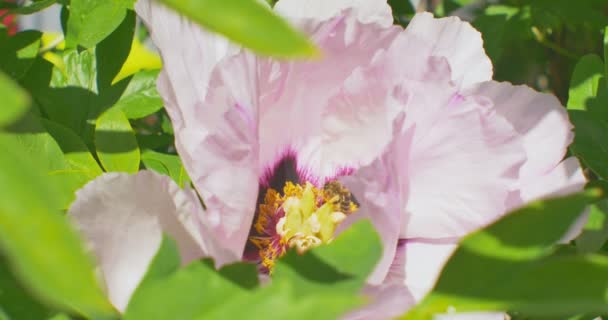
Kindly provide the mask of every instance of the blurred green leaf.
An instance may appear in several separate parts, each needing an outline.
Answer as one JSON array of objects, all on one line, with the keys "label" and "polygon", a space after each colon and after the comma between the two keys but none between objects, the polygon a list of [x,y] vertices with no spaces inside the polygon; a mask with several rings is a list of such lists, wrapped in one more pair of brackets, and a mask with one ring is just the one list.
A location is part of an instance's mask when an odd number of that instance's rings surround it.
[{"label": "blurred green leaf", "polygon": [[180,159],[177,155],[164,154],[150,150],[146,150],[141,154],[141,159],[146,168],[150,169],[165,175],[169,176],[182,188],[190,183],[190,179],[185,170]]},{"label": "blurred green leaf", "polygon": [[[566,232],[588,203],[598,200],[603,195],[600,189],[589,189],[577,194],[536,202],[510,213],[492,225],[466,236],[445,266],[433,291],[418,305],[406,315],[404,319],[431,319],[434,313],[446,313],[450,307],[459,312],[490,310],[494,311],[515,310],[538,316],[567,316],[580,313],[608,310],[605,292],[608,288],[608,258],[592,256],[584,257],[564,255],[550,256],[555,250],[554,245]],[[588,272],[580,278],[571,276],[574,272]],[[598,279],[592,286],[589,281],[594,277]]]},{"label": "blurred green leaf", "polygon": [[567,105],[569,110],[587,110],[587,101],[597,95],[600,84],[600,80],[604,78],[604,65],[600,57],[594,54],[589,54],[580,59],[575,68],[570,82],[570,86],[568,103]]},{"label": "blurred green leaf", "polygon": [[504,51],[513,43],[520,43],[526,40],[526,38],[530,38],[530,16],[528,6],[523,8],[498,4],[489,6],[474,20],[473,25],[482,33],[484,48],[491,60],[496,64],[502,56]]},{"label": "blurred green leaf", "polygon": [[[606,28],[604,30],[603,47],[604,45],[604,69],[605,67],[604,78],[607,79],[608,79],[608,26],[606,26]],[[606,84],[608,87],[608,82]]]},{"label": "blurred green leaf", "polygon": [[590,206],[589,211],[589,216],[586,224],[580,236],[576,240],[577,249],[581,252],[590,253],[599,251],[608,239],[608,200],[603,200]]},{"label": "blurred green leaf", "polygon": [[38,1],[33,1],[30,5],[26,6],[19,6],[15,8],[10,10],[11,15],[12,14],[17,14],[26,15],[33,14],[40,11],[45,9],[56,3],[56,0],[42,0]]},{"label": "blurred green leaf", "polygon": [[122,111],[118,109],[111,109],[102,114],[97,121],[95,132],[95,144],[100,161],[106,171],[119,171],[133,173],[139,171],[140,157],[140,150],[135,137],[134,133],[128,120]]},{"label": "blurred green leaf", "polygon": [[113,80],[120,71],[130,52],[134,36],[136,24],[136,17],[134,11],[128,10],[124,18],[118,27],[113,31],[102,41],[95,47],[95,52],[97,71],[97,85],[101,94],[113,85]]},{"label": "blurred green leaf", "polygon": [[86,48],[91,48],[108,36],[121,24],[127,13],[127,8],[132,8],[134,0],[115,0],[111,1],[103,0],[71,0],[69,10],[69,15],[67,24],[66,47],[75,48],[78,44]]},{"label": "blurred green leaf", "polygon": [[[178,269],[180,263],[179,254],[174,242],[165,238],[144,279],[135,292],[128,306],[124,319],[195,319],[212,309],[241,294],[246,294],[248,289],[242,287],[214,270],[213,266],[201,261],[196,261],[182,269]],[[239,264],[241,269],[255,278],[257,273],[254,265]]]},{"label": "blurred green leaf", "polygon": [[[4,258],[0,258],[0,319],[4,319],[36,320],[48,317],[52,312],[40,303],[26,290],[22,286],[13,275]],[[4,313],[4,318],[2,315],[2,310]]]},{"label": "blurred green leaf", "polygon": [[159,71],[157,70],[151,70],[147,71],[141,71],[137,73],[130,79],[129,84],[120,99],[115,106],[122,109],[128,119],[136,119],[145,117],[154,113],[162,109],[163,105],[163,102],[156,88],[156,81]]},{"label": "blurred green leaf", "polygon": [[0,192],[2,196],[0,202],[0,247],[12,266],[13,270],[23,283],[39,296],[48,302],[93,318],[113,318],[114,311],[97,284],[91,259],[84,251],[79,237],[66,220],[65,216],[51,209],[58,207],[58,195],[52,184],[48,183],[44,173],[30,161],[31,154],[1,140],[0,145],[4,151],[0,156],[0,167],[11,170],[0,170]]},{"label": "blurred green leaf", "polygon": [[608,179],[608,122],[599,118],[590,112],[581,110],[569,110],[570,119],[575,127],[575,138],[570,147],[572,153],[578,157],[587,166],[593,170],[596,174],[605,179]]},{"label": "blurred green leaf", "polygon": [[174,136],[167,134],[137,134],[136,137],[139,145],[141,149],[148,149],[152,150],[157,149],[161,149],[166,150],[168,146],[172,145],[174,141]]},{"label": "blurred green leaf", "polygon": [[40,48],[42,32],[31,30],[16,33],[15,35],[9,36],[5,30],[0,29],[0,69],[6,73],[11,77],[15,79],[19,79],[27,72],[34,62]]},{"label": "blurred green leaf", "polygon": [[94,158],[80,137],[68,128],[49,120],[43,119],[42,123],[46,129],[57,142],[63,153],[65,158],[71,169],[82,173],[87,179],[89,181],[102,174],[103,172]]},{"label": "blurred green leaf", "polygon": [[10,145],[12,149],[25,150],[32,158],[31,162],[38,168],[47,174],[47,179],[53,186],[56,191],[56,199],[59,205],[56,209],[63,209],[67,208],[74,198],[74,192],[90,180],[81,170],[73,168],[66,159],[61,149],[55,140],[45,129],[36,115],[29,113],[17,122],[6,128],[7,131],[0,133],[0,138],[6,145]]},{"label": "blurred green leaf", "polygon": [[263,54],[281,57],[309,57],[317,54],[317,49],[305,36],[291,27],[283,20],[272,12],[273,11],[259,1],[251,0],[161,0],[163,3],[212,31],[220,33],[234,41]]},{"label": "blurred green leaf", "polygon": [[225,266],[218,271],[214,270],[212,263],[197,261],[179,270],[180,261],[176,246],[172,241],[164,240],[144,279],[137,289],[130,302],[125,315],[125,320],[154,319],[245,319],[253,317],[263,319],[289,319],[302,320],[309,319],[312,313],[317,320],[335,319],[362,302],[358,292],[365,283],[365,279],[376,263],[381,251],[380,241],[371,224],[367,220],[355,224],[328,245],[313,250],[303,255],[292,252],[280,260],[276,267],[272,282],[262,287],[258,286],[256,265],[241,263]]},{"label": "blurred green leaf", "polygon": [[[341,273],[351,275],[363,281],[372,272],[381,257],[382,249],[381,241],[372,224],[367,221],[363,221],[353,225],[340,234],[330,245],[318,247],[312,253]],[[353,243],[358,243],[354,247]]]},{"label": "blurred green leaf", "polygon": [[0,127],[5,126],[15,121],[27,111],[29,102],[29,97],[20,87],[4,74],[0,72],[0,97],[2,97],[2,101],[0,104]]}]

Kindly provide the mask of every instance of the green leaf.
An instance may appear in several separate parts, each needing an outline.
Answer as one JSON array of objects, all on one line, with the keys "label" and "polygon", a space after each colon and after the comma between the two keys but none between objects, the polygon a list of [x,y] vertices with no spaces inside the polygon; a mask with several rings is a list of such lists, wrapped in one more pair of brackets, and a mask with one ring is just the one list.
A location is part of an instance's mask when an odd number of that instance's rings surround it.
[{"label": "green leaf", "polygon": [[99,165],[90,152],[87,147],[78,135],[68,128],[49,120],[43,119],[42,123],[46,129],[56,141],[64,154],[65,158],[71,169],[82,173],[87,179],[88,182],[103,173]]},{"label": "green leaf", "polygon": [[283,57],[309,57],[317,54],[317,50],[311,42],[303,35],[292,28],[283,20],[274,14],[271,9],[256,0],[160,0],[165,4],[210,30],[223,34],[230,39],[262,54]]},{"label": "green leaf", "polygon": [[594,171],[598,175],[604,179],[608,179],[608,121],[604,121],[590,112],[581,110],[569,110],[570,119],[575,127],[575,139],[570,148],[573,154],[577,156],[583,163]]},{"label": "green leaf", "polygon": [[[5,260],[0,257],[0,319],[29,319],[34,320],[47,318],[52,312],[36,300],[14,277]],[[5,318],[2,317],[2,311],[4,311]]]},{"label": "green leaf", "polygon": [[122,111],[118,109],[108,109],[97,121],[95,132],[95,144],[97,151],[98,158],[106,171],[119,171],[133,173],[139,171],[140,157],[140,152],[135,135],[128,120]]},{"label": "green leaf", "polygon": [[[343,232],[328,246],[322,246],[313,250],[314,254],[337,270],[338,272],[352,275],[359,279],[365,279],[373,270],[380,259],[382,254],[382,243],[372,224],[367,221],[363,221],[354,224]],[[357,243],[356,247],[352,243]]]},{"label": "green leaf", "polygon": [[586,253],[590,253],[599,251],[608,239],[608,201],[603,200],[590,206],[590,210],[588,220],[580,236],[575,240],[577,248],[580,252]]},{"label": "green leaf", "polygon": [[53,184],[53,187],[56,191],[56,197],[59,204],[58,208],[64,209],[68,207],[74,199],[76,190],[83,186],[89,180],[80,170],[72,168],[66,159],[61,149],[53,137],[45,130],[38,117],[30,113],[9,127],[6,128],[7,132],[0,133],[0,140],[15,149],[24,150],[30,155],[35,166],[47,174],[48,182]]},{"label": "green leaf", "polygon": [[42,32],[30,30],[21,32],[14,35],[10,36],[4,31],[0,29],[0,69],[5,72],[11,77],[15,79],[18,79],[25,75],[34,62],[40,48]]},{"label": "green leaf", "polygon": [[69,225],[65,216],[51,209],[58,207],[56,189],[47,180],[44,173],[30,161],[31,154],[22,149],[18,149],[0,139],[0,145],[4,151],[0,156],[0,167],[11,170],[0,170],[0,191],[3,195],[0,199],[0,247],[19,279],[38,296],[50,303],[92,318],[112,318],[114,311],[99,287],[94,273],[91,259],[85,252],[78,235]]},{"label": "green leaf", "polygon": [[150,169],[162,174],[169,176],[182,188],[190,183],[190,179],[185,170],[180,159],[177,155],[164,154],[150,150],[146,150],[141,154],[141,159],[146,168]]},{"label": "green leaf", "polygon": [[[605,298],[607,280],[588,288],[589,283],[571,277],[573,265],[581,266],[581,270],[592,272],[596,267],[603,266],[605,262],[592,258],[590,262],[583,258],[563,262],[559,257],[550,256],[556,251],[554,245],[566,232],[588,203],[597,200],[603,195],[600,189],[589,189],[580,193],[548,200],[534,202],[507,215],[497,222],[464,238],[455,252],[445,266],[439,279],[432,292],[418,305],[406,315],[404,319],[431,319],[434,313],[446,313],[452,307],[458,312],[490,310],[494,311],[509,310],[525,311],[526,314],[552,316],[569,316],[573,314],[606,310],[608,307]],[[608,277],[608,268],[594,273],[600,280]],[[603,286],[602,294],[598,296],[598,289]]]},{"label": "green leaf", "polygon": [[129,54],[133,40],[135,31],[136,21],[135,13],[129,9],[121,24],[107,37],[96,46],[95,51],[97,70],[97,85],[102,93],[113,84],[113,81],[121,69]]},{"label": "green leaf", "polygon": [[604,60],[605,64],[604,65],[605,69],[604,76],[607,80],[608,78],[608,26],[606,26],[604,30],[604,36],[603,40],[604,50]]},{"label": "green leaf", "polygon": [[0,72],[0,97],[2,97],[2,101],[0,104],[0,127],[13,123],[27,111],[29,104],[29,97],[20,87],[4,74]]},{"label": "green leaf", "polygon": [[87,48],[91,48],[108,36],[121,24],[127,13],[127,9],[133,5],[133,1],[129,0],[115,0],[111,1],[103,0],[72,0],[70,3],[70,11],[67,24],[66,47],[75,48],[77,44]]},{"label": "green leaf", "polygon": [[96,112],[97,106],[96,67],[94,54],[87,50],[80,52],[73,50],[66,50],[62,56],[62,65],[54,66],[45,60],[38,59],[24,78],[23,84],[30,92],[40,107],[41,111],[51,120],[65,126],[74,131],[77,135],[82,136],[86,132],[90,115]]},{"label": "green leaf", "polygon": [[257,269],[255,265],[243,263],[232,264],[216,271],[211,263],[196,261],[179,270],[180,261],[176,246],[172,241],[164,240],[146,275],[132,297],[125,314],[125,320],[156,319],[247,319],[253,317],[263,319],[285,319],[306,320],[313,314],[316,320],[335,319],[363,302],[359,294],[367,276],[377,262],[381,249],[379,238],[369,222],[364,221],[355,224],[329,245],[315,249],[301,256],[292,251],[278,262],[272,280],[268,285],[260,287],[257,280]]},{"label": "green leaf", "polygon": [[145,117],[154,113],[162,109],[163,105],[163,102],[156,88],[156,81],[159,71],[157,70],[152,70],[148,71],[142,71],[137,73],[131,78],[127,87],[123,94],[115,106],[122,109],[128,119],[136,119]]},{"label": "green leaf", "polygon": [[27,6],[18,7],[10,10],[10,13],[13,14],[27,15],[36,13],[45,9],[56,3],[56,0],[41,0],[39,1],[35,1],[31,4]]},{"label": "green leaf", "polygon": [[593,54],[589,54],[580,59],[575,68],[571,79],[569,93],[569,97],[567,105],[568,109],[573,110],[587,110],[587,101],[597,95],[600,81],[604,76],[604,65],[600,57]]},{"label": "green leaf", "polygon": [[[136,290],[126,310],[124,319],[195,319],[197,315],[203,314],[213,308],[238,295],[247,293],[248,289],[240,286],[213,269],[213,265],[199,261],[194,262],[182,269],[178,269],[180,261],[175,243],[165,237],[159,250],[142,282]],[[241,269],[254,277],[258,277],[254,266],[241,264]]]}]

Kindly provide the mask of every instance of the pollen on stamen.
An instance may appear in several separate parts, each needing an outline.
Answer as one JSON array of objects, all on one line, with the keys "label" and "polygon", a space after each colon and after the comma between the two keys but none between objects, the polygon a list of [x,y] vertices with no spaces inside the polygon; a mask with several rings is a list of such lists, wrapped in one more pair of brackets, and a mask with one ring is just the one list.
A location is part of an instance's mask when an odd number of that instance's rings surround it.
[{"label": "pollen on stamen", "polygon": [[256,251],[255,260],[259,263],[261,271],[267,273],[272,273],[275,261],[292,248],[301,254],[320,245],[331,242],[336,228],[349,214],[358,209],[349,191],[337,181],[327,183],[323,188],[317,188],[309,182],[303,185],[286,182],[281,193],[271,188],[267,189],[262,202],[258,208],[252,229],[250,233],[248,247]]}]

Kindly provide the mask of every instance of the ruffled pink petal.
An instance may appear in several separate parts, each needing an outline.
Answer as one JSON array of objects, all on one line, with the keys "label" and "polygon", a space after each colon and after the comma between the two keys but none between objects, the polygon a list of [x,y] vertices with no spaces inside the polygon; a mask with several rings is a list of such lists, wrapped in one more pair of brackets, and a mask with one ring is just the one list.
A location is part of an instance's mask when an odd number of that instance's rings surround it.
[{"label": "ruffled pink petal", "polygon": [[526,86],[515,86],[509,83],[490,81],[481,84],[473,90],[473,94],[487,97],[493,102],[495,110],[509,121],[518,133],[523,136],[524,147],[526,151],[527,159],[520,172],[520,182],[522,186],[535,181],[539,176],[544,175],[553,170],[563,158],[573,138],[572,127],[565,109],[555,96],[537,92]]},{"label": "ruffled pink petal", "polygon": [[405,256],[403,265],[404,271],[404,284],[417,302],[421,301],[424,297],[434,286],[439,276],[444,265],[457,247],[458,239],[453,239],[431,240],[409,240],[400,248]]},{"label": "ruffled pink petal", "polygon": [[115,173],[104,174],[86,185],[76,193],[76,199],[70,208],[68,214],[85,239],[89,247],[97,259],[99,269],[105,281],[107,292],[110,300],[119,310],[124,311],[133,292],[143,277],[151,261],[159,248],[164,232],[173,238],[177,243],[184,263],[201,257],[214,250],[215,244],[206,239],[200,219],[202,208],[193,190],[181,190],[169,177],[159,175],[150,171],[141,171],[134,175]]},{"label": "ruffled pink petal", "polygon": [[545,174],[540,176],[521,187],[521,196],[524,202],[535,200],[552,196],[562,196],[571,193],[577,192],[582,190],[587,181],[579,162],[575,157],[569,157]]},{"label": "ruffled pink petal", "polygon": [[[334,150],[336,146],[345,151],[350,145],[350,134],[359,130],[371,131],[371,126],[376,126],[382,115],[370,114],[370,112],[384,108],[384,104],[377,106],[371,103],[388,95],[375,85],[373,77],[379,78],[380,74],[371,74],[361,71],[371,64],[375,57],[383,53],[400,31],[399,27],[384,28],[375,24],[363,24],[355,20],[353,10],[347,10],[339,16],[317,24],[310,34],[323,52],[323,57],[316,61],[294,62],[260,61],[259,72],[260,104],[260,172],[266,172],[288,153],[295,156],[299,172],[304,179],[320,183],[326,178],[331,178],[355,165],[368,161],[389,141],[377,142],[378,135],[369,136],[370,143],[360,143],[354,151],[350,147],[349,158]],[[359,92],[362,88],[369,92]]]},{"label": "ruffled pink petal", "polygon": [[258,189],[257,89],[256,84],[256,58],[240,51],[223,38],[204,31],[193,23],[153,1],[139,0],[136,5],[137,12],[149,28],[153,40],[160,51],[164,65],[158,80],[158,88],[172,121],[176,147],[191,178],[207,208],[203,219],[220,243],[232,252],[231,256],[219,256],[217,263],[222,264],[240,259],[244,248],[256,205]]},{"label": "ruffled pink petal", "polygon": [[410,191],[407,207],[407,220],[401,234],[401,238],[441,238],[461,236],[493,221],[505,212],[507,196],[517,180],[517,173],[525,159],[525,155],[520,137],[506,120],[495,113],[487,101],[473,96],[467,97],[459,95],[449,86],[431,83],[415,90],[406,108],[406,124],[416,128],[412,144],[411,156],[408,163]]},{"label": "ruffled pink petal", "polygon": [[[557,196],[561,196],[572,193],[582,191],[587,181],[579,162],[577,158],[573,157],[569,157],[563,161],[552,170],[545,174],[522,186],[520,190],[520,195],[523,203],[543,198]],[[573,224],[559,242],[566,243],[576,238],[582,231],[588,219],[589,212],[587,209]]]},{"label": "ruffled pink petal", "polygon": [[350,190],[357,200],[360,206],[358,212],[348,218],[341,227],[346,228],[352,223],[360,219],[369,219],[373,224],[382,240],[383,246],[383,256],[367,280],[371,285],[378,285],[384,282],[389,275],[396,256],[400,230],[404,222],[403,209],[406,205],[408,196],[408,178],[407,166],[402,165],[408,161],[412,136],[412,130],[405,132],[401,132],[401,125],[398,120],[395,129],[394,140],[383,155],[371,164],[360,169],[352,175],[341,179],[342,183]]},{"label": "ruffled pink petal", "polygon": [[386,0],[285,0],[280,0],[275,5],[275,11],[291,20],[295,20],[296,23],[305,20],[311,20],[321,22],[328,20],[341,14],[343,10],[351,9],[355,11],[355,15],[358,21],[366,24],[371,23],[375,23],[385,27],[392,25],[393,21],[392,11]]},{"label": "ruffled pink petal", "polygon": [[448,61],[452,72],[452,79],[463,88],[467,88],[477,83],[487,81],[492,79],[492,64],[485,52],[483,46],[483,41],[480,33],[467,22],[462,21],[456,17],[451,17],[436,19],[429,13],[417,13],[407,27],[405,32],[409,35],[417,37],[431,44],[433,48],[431,56],[445,57]]}]

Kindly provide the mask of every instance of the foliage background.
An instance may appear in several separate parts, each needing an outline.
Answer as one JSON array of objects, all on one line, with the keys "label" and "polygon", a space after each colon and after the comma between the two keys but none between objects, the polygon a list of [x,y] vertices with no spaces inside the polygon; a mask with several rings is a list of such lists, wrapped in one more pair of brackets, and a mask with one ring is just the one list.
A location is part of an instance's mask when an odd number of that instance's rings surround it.
[{"label": "foliage background", "polygon": [[[301,256],[289,255],[280,261],[272,286],[260,287],[253,266],[240,263],[215,272],[212,261],[200,261],[180,269],[177,249],[170,239],[165,240],[124,316],[119,315],[107,301],[95,274],[94,264],[64,216],[78,188],[106,171],[135,172],[146,168],[172,177],[183,188],[191,183],[173,147],[173,132],[154,83],[162,62],[147,45],[147,32],[133,14],[133,0],[39,0],[18,4],[0,0],[5,15],[29,15],[59,3],[63,35],[53,35],[37,29],[17,32],[0,28],[0,148],[0,263],[0,319],[117,319],[212,319],[245,318],[255,313],[259,318],[307,319],[310,314],[329,320],[364,302],[357,293],[376,260],[380,243],[369,224],[360,224],[330,245]],[[432,11],[437,16],[459,15],[482,32],[485,48],[493,62],[496,80],[530,85],[538,90],[554,93],[569,110],[577,137],[569,151],[581,160],[591,184],[585,192],[529,205],[487,228],[467,237],[446,267],[434,291],[404,319],[430,319],[435,312],[482,310],[509,310],[513,319],[591,319],[608,313],[608,203],[604,195],[608,171],[608,66],[604,63],[608,56],[608,0],[518,0],[482,1],[464,0],[420,1],[390,0],[396,23],[405,26],[416,11]],[[163,0],[170,7],[260,53],[286,58],[305,57],[315,53],[315,47],[303,36],[261,6],[247,0]],[[583,234],[570,244],[554,244],[585,206],[591,213]],[[250,23],[244,28],[230,24],[231,19],[246,19]],[[349,247],[352,242],[364,244],[356,253]]]}]

